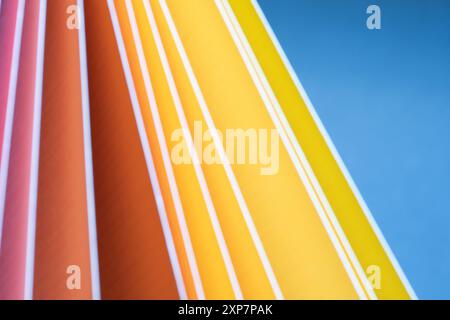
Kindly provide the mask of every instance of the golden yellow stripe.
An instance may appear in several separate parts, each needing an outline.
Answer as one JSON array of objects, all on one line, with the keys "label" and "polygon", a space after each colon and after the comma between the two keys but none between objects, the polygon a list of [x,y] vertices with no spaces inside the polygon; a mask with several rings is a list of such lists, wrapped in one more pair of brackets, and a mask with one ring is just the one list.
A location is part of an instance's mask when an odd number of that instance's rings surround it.
[{"label": "golden yellow stripe", "polygon": [[286,145],[290,151],[290,155],[292,159],[296,164],[298,171],[305,175],[305,183],[311,187],[311,192],[317,201],[317,205],[323,214],[323,219],[329,224],[329,232],[341,249],[342,255],[341,259],[347,261],[352,273],[355,274],[355,279],[363,291],[365,296],[372,299],[376,298],[370,283],[367,280],[366,276],[354,254],[326,198],[321,189],[319,184],[314,176],[303,152],[298,144],[294,135],[290,128],[289,124],[285,118],[279,105],[262,71],[258,66],[256,58],[252,53],[247,41],[233,13],[231,8],[225,0],[216,0],[216,4],[219,9],[226,24],[246,64],[249,71],[252,75],[256,85],[259,88],[261,95],[265,101],[269,111],[283,136]]},{"label": "golden yellow stripe", "polygon": [[[202,167],[206,177],[211,193],[224,233],[243,293],[245,299],[272,299],[276,297],[270,283],[262,262],[246,224],[243,214],[224,167],[222,164],[207,164],[203,163]],[[171,67],[190,127],[191,133],[202,137],[207,133],[208,127],[191,83],[179,55],[176,54],[177,48],[170,35],[170,31],[163,17],[160,7],[153,1],[153,9],[156,14],[158,27],[166,49]],[[137,4],[136,11],[144,10],[142,5]],[[138,21],[140,25],[145,25],[145,20],[141,21],[138,13]],[[211,144],[207,142],[203,142],[205,146]]]},{"label": "golden yellow stripe", "polygon": [[[321,219],[316,205],[312,200],[304,180],[299,176],[285,145],[281,143],[279,153],[279,172],[274,175],[261,175],[261,167],[248,164],[232,166],[241,188],[283,293],[287,299],[308,298],[359,298],[354,285],[359,285],[350,279],[355,277],[351,270],[345,268],[336,250],[339,245],[332,242]],[[229,128],[274,130],[275,126],[257,89],[230,35],[214,2],[209,0],[199,1],[172,0],[167,3],[168,7],[212,116],[218,129],[224,132]],[[161,1],[164,7],[166,1]],[[165,17],[169,18],[166,12]]]},{"label": "golden yellow stripe", "polygon": [[130,68],[132,73],[142,115],[145,122],[145,127],[160,185],[165,206],[173,236],[187,293],[188,299],[195,299],[199,297],[195,285],[191,268],[189,262],[186,246],[176,212],[175,202],[164,162],[161,148],[158,140],[155,126],[153,124],[152,117],[143,79],[140,68],[135,47],[133,44],[131,32],[127,17],[126,9],[120,6],[124,5],[123,1],[115,1],[121,29],[124,38],[126,33],[128,41],[125,41],[125,45],[129,58]]},{"label": "golden yellow stripe", "polygon": [[[203,286],[205,297],[209,299],[232,299],[236,297],[223,257],[224,253],[219,246],[216,233],[212,225],[205,199],[193,165],[189,164],[184,165],[174,165],[173,168],[183,209]],[[171,140],[172,133],[182,128],[174,102],[174,96],[170,89],[167,77],[151,31],[147,25],[138,24],[144,54],[148,69],[143,71],[149,73],[158,108],[159,117],[162,123],[164,134],[169,150],[173,150],[178,142]],[[137,76],[137,71],[141,72],[139,65],[139,58],[132,32],[125,2],[116,0],[116,5],[124,39],[126,44],[131,65],[135,65],[133,74],[138,94],[141,98],[141,108],[149,109],[147,89],[141,76]],[[156,115],[147,113],[144,117],[144,121],[147,127],[151,126]],[[138,10],[134,12],[141,23],[144,19],[145,11]],[[155,139],[155,135],[149,135],[149,140]],[[138,5],[138,0],[133,2]]]},{"label": "golden yellow stripe", "polygon": [[381,271],[381,285],[379,289],[375,288],[376,295],[382,299],[407,299],[414,296],[395,261],[388,253],[386,247],[382,242],[365,212],[364,206],[358,199],[335,156],[332,150],[291,75],[269,33],[250,0],[228,0],[267,79],[295,135],[313,170],[316,177],[359,261],[365,270],[371,266],[378,266]]}]

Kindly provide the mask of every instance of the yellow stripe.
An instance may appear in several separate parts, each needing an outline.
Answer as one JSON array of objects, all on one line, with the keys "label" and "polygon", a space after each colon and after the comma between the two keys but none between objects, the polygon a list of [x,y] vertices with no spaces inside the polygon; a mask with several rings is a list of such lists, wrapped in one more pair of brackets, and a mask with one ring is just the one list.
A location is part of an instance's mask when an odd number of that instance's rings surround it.
[{"label": "yellow stripe", "polygon": [[297,164],[297,168],[305,177],[305,183],[311,186],[311,192],[317,201],[317,205],[323,216],[329,226],[329,232],[335,240],[339,249],[342,254],[341,259],[347,262],[350,269],[364,294],[366,298],[376,299],[374,292],[352,250],[330,206],[313,174],[304,154],[297,142],[295,137],[287,122],[277,101],[273,94],[269,84],[265,78],[261,68],[258,68],[258,64],[234,15],[231,8],[225,0],[216,0],[216,3],[221,12],[236,43],[246,64],[249,71],[253,74],[254,80],[259,88],[261,95],[265,97],[266,104],[272,113],[273,117],[284,137],[287,147],[291,150],[290,154],[292,158]]},{"label": "yellow stripe", "polygon": [[381,287],[375,290],[376,295],[382,299],[407,299],[412,297],[413,293],[408,291],[408,286],[400,269],[396,268],[394,258],[389,256],[381,242],[373,226],[367,217],[363,206],[359,201],[319,127],[307,104],[298,89],[277,49],[251,1],[247,0],[228,0],[271,87],[281,107],[325,194],[360,263],[365,270],[374,265],[380,267],[381,273]]},{"label": "yellow stripe", "polygon": [[[250,164],[233,165],[233,169],[241,188],[284,295],[287,299],[308,298],[358,298],[358,295],[319,216],[318,212],[284,145],[280,145],[279,164],[279,172],[274,175],[261,175],[260,169],[264,166],[255,166]],[[230,128],[274,130],[275,126],[255,85],[213,1],[191,1],[173,0],[167,3],[196,76],[217,128],[223,132]]]},{"label": "yellow stripe", "polygon": [[[201,284],[196,284],[193,278],[193,272],[195,272],[195,262],[193,269],[188,257],[188,243],[181,232],[182,224],[177,217],[176,198],[175,200],[173,188],[170,184],[169,179],[169,174],[163,159],[163,149],[158,140],[155,126],[152,125],[152,117],[144,82],[139,65],[136,50],[131,41],[132,36],[129,24],[127,22],[126,9],[121,7],[121,10],[116,10],[119,17],[119,26],[124,39],[126,35],[128,41],[124,44],[127,51],[127,56],[134,57],[133,59],[128,59],[136,90],[142,115],[145,121],[146,130],[158,177],[161,188],[168,217],[180,263],[181,269],[185,284],[188,298],[193,299],[199,298],[202,294],[202,290]],[[117,6],[113,4],[114,8],[123,5],[122,1],[117,1]],[[200,285],[200,290],[196,289]]]},{"label": "yellow stripe", "polygon": [[[184,212],[196,258],[206,298],[211,299],[232,299],[236,297],[232,287],[217,239],[217,235],[213,229],[206,203],[193,164],[187,165],[174,165],[173,168]],[[143,47],[148,69],[143,71],[149,73],[153,87],[160,118],[163,126],[165,138],[170,151],[174,149],[177,143],[171,140],[172,133],[181,128],[181,124],[174,103],[174,98],[170,89],[164,69],[151,31],[147,25],[138,25]],[[130,63],[137,64],[139,60],[136,50],[130,25],[127,16],[125,1],[115,1],[126,45],[129,51]],[[137,86],[138,96],[144,95],[141,101],[148,99],[144,83]],[[144,20],[145,11],[140,10],[135,12],[141,22]],[[152,120],[147,113],[144,117],[145,126],[151,126]],[[139,83],[143,79],[134,73],[135,82]],[[140,108],[149,108],[148,104],[143,103]],[[149,140],[154,139],[156,136],[149,136]]]},{"label": "yellow stripe", "polygon": [[[225,236],[245,299],[272,299],[276,297],[267,276],[263,265],[247,226],[242,212],[224,168],[223,164],[203,164],[202,166],[209,186],[213,186],[210,190]],[[206,122],[190,80],[185,70],[180,56],[176,54],[177,48],[171,37],[169,28],[165,22],[160,7],[153,2],[153,10],[157,20],[159,31],[164,43],[171,67],[190,127],[191,133],[203,136],[209,128]],[[204,147],[212,147],[212,142],[203,142]],[[136,11],[143,10],[143,6],[137,4]],[[200,155],[203,150],[199,150]]]}]

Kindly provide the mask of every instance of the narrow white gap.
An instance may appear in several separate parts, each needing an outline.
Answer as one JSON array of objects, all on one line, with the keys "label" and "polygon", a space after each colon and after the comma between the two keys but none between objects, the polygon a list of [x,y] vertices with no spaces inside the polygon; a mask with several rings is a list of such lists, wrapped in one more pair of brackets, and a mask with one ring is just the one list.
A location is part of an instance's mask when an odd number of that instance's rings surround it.
[{"label": "narrow white gap", "polygon": [[172,20],[169,23],[169,27],[181,58],[187,73],[206,122],[210,131],[211,131],[214,143],[218,151],[227,176],[229,180],[245,221],[251,237],[259,256],[276,298],[281,300],[283,299],[283,295],[266,253],[247,205],[231,166],[223,145],[217,133],[217,129],[210,113],[199,84],[188,58],[180,37]]},{"label": "narrow white gap", "polygon": [[[189,152],[192,158],[196,175],[200,185],[210,218],[227,271],[236,299],[241,300],[243,299],[242,293],[231,259],[220,225],[202,169],[200,163],[198,155],[190,132],[189,127],[175,83],[165,51],[159,33],[152,10],[148,3],[144,2],[150,23],[153,30],[154,38],[172,96],[187,144]],[[172,21],[167,7],[163,4],[162,6],[166,19]]]},{"label": "narrow white gap", "polygon": [[354,272],[349,261],[344,252],[344,248],[339,243],[337,236],[333,231],[331,224],[328,220],[325,212],[322,208],[319,200],[314,192],[313,188],[308,179],[308,174],[302,165],[301,160],[305,160],[296,157],[295,151],[289,143],[289,138],[284,130],[280,121],[276,116],[274,109],[271,108],[271,102],[258,78],[256,71],[252,66],[250,58],[246,53],[245,49],[241,43],[239,36],[227,16],[226,10],[222,5],[221,0],[216,0],[217,6],[221,14],[247,68],[273,122],[276,127],[300,178],[307,191],[310,198],[313,203],[320,218],[324,226],[349,277],[359,296],[363,299],[367,298],[357,276]]},{"label": "narrow white gap", "polygon": [[[119,21],[115,7],[114,0],[108,0],[108,5],[120,54],[125,75],[130,95],[140,137],[146,161],[152,186],[155,192],[155,198],[169,254],[177,286],[181,299],[187,299],[187,295],[180,267],[173,239],[161,191],[151,153],[149,142],[146,134],[145,127],[140,110],[139,103],[129,64],[124,42],[121,32]],[[195,262],[195,258],[192,252],[192,256]]]},{"label": "narrow white gap", "polygon": [[96,219],[95,196],[92,154],[92,147],[91,128],[89,94],[88,69],[87,58],[85,20],[84,0],[78,0],[78,14],[80,30],[78,35],[79,43],[81,88],[82,102],[83,130],[84,153],[85,163],[86,189],[89,239],[90,261],[91,276],[92,296],[93,300],[101,300],[101,294],[98,248]]},{"label": "narrow white gap", "polygon": [[331,223],[336,231],[338,237],[342,243],[343,247],[356,271],[357,275],[372,299],[376,299],[376,296],[354,252],[336,217],[334,212],[325,195],[303,151],[300,146],[290,125],[260,65],[235,15],[228,1],[222,1],[231,23],[233,26],[245,49],[262,84],[265,89],[273,107],[294,149],[294,150],[307,174],[324,207],[324,210]]},{"label": "narrow white gap", "polygon": [[[174,270],[176,279],[178,283],[180,295],[182,300],[187,300],[187,295],[175,247],[163,198],[157,176],[157,174],[151,155],[150,144],[145,130],[145,126],[140,109],[137,107],[135,111],[138,119],[138,126],[142,128],[142,140],[144,145],[144,149],[148,149],[150,160],[148,166],[150,171],[150,175],[152,179],[152,184],[155,190],[155,194],[157,199],[160,216],[166,238],[166,242],[168,242],[169,249],[169,253],[172,253],[171,258]],[[142,48],[141,40],[136,32],[139,32],[137,28],[134,12],[131,2],[126,2],[127,13],[131,26],[136,47]],[[154,97],[150,81],[146,84],[146,90],[148,83],[150,91],[150,96]],[[154,104],[156,107],[156,101],[153,99]],[[145,72],[141,69],[143,73]]]},{"label": "narrow white gap", "polygon": [[371,299],[377,299],[369,282],[340,225],[307,160],[307,159],[296,138],[267,79],[242,30],[232,9],[227,1],[222,1],[224,13],[224,19],[229,19],[230,27],[234,28],[233,30],[241,42],[253,66],[246,66],[252,69],[258,76],[256,80],[265,90],[266,96],[279,119],[274,119],[274,121],[278,120],[279,124],[287,135],[288,141],[292,143],[292,147],[288,142],[287,147],[291,150],[290,155],[296,154],[302,167],[312,184],[313,189],[315,190],[324,207],[324,213],[330,221],[335,231],[331,230],[342,243],[342,248],[347,254],[349,258],[344,257],[354,268],[357,276]]},{"label": "narrow white gap", "polygon": [[11,66],[11,67],[7,101],[5,118],[3,142],[0,166],[0,248],[1,248],[4,214],[6,195],[6,191],[8,176],[11,145],[11,141],[13,128],[15,107],[17,82],[20,62],[20,56],[22,40],[22,34],[24,21],[25,5],[25,0],[19,0],[16,19]]},{"label": "narrow white gap", "polygon": [[26,262],[25,283],[25,299],[29,300],[33,299],[35,256],[36,219],[37,208],[38,188],[39,161],[40,151],[41,120],[42,110],[42,97],[44,70],[46,26],[47,4],[47,0],[40,0],[39,15],[38,37],[37,42],[35,91],[34,94],[34,109],[33,118],[32,143],[30,177],[30,182],[27,236]]}]

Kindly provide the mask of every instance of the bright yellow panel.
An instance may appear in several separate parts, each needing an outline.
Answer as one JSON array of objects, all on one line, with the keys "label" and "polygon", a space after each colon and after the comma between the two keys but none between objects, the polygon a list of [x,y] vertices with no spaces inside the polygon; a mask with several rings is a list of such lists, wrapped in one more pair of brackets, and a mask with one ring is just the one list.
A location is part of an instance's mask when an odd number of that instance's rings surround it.
[{"label": "bright yellow panel", "polygon": [[388,254],[372,224],[365,213],[365,209],[352,188],[318,124],[315,117],[296,84],[280,54],[257,10],[260,9],[250,0],[228,0],[257,59],[292,129],[312,168],[316,177],[356,255],[364,270],[368,270],[372,266],[378,266],[381,271],[381,284],[379,288],[375,288],[375,293],[379,299],[408,299],[414,296],[401,271],[395,264],[393,257]]},{"label": "bright yellow panel", "polygon": [[[317,205],[313,202],[305,180],[300,177],[285,144],[280,141],[278,171],[272,175],[261,175],[263,166],[249,164],[233,165],[233,169],[248,205],[284,296],[289,299],[314,298],[344,298],[353,299],[359,297],[355,287],[360,285],[351,268],[345,267],[336,249],[342,250],[339,243],[333,244],[329,234],[324,226],[327,222],[320,218]],[[162,19],[173,20],[200,86],[213,119],[218,129],[223,132],[231,128],[247,130],[275,130],[274,120],[268,113],[260,92],[255,85],[243,60],[214,2],[209,0],[197,1],[172,0],[167,2],[168,7]],[[163,9],[167,3],[161,0]]]}]

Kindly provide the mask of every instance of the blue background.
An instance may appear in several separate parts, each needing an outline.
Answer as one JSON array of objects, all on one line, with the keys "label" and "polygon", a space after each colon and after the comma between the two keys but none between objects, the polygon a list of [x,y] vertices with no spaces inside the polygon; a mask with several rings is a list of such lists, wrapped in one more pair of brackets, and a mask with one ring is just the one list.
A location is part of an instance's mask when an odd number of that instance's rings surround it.
[{"label": "blue background", "polygon": [[[326,128],[386,238],[417,294],[421,299],[450,298],[450,0],[380,1],[348,0],[259,0],[260,5],[306,90]],[[368,30],[366,9],[371,3],[381,7],[382,30]]]}]

